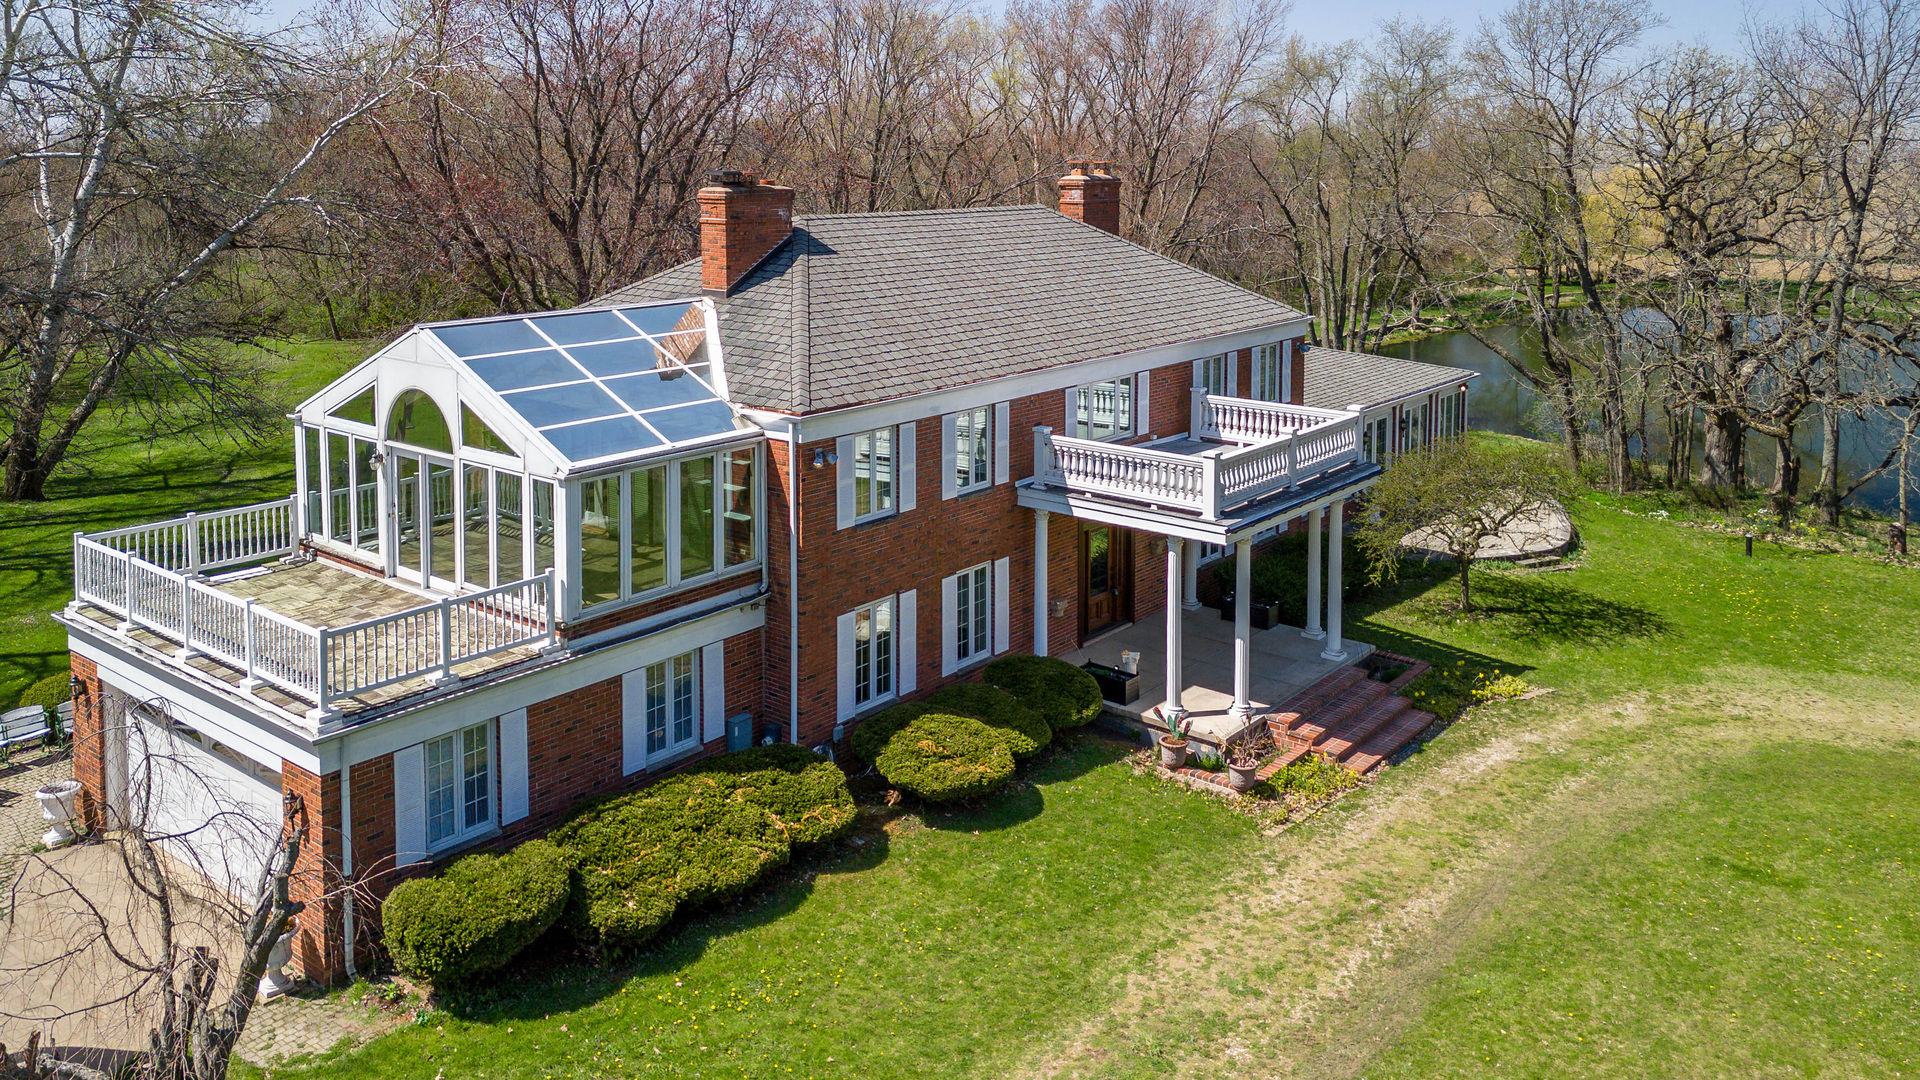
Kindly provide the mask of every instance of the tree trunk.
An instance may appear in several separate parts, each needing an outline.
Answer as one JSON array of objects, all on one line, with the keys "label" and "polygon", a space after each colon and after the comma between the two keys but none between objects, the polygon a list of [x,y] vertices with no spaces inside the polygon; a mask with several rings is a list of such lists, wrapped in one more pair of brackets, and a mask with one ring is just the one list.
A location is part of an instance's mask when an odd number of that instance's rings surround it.
[{"label": "tree trunk", "polygon": [[1841,500],[1839,489],[1840,418],[1836,409],[1830,405],[1822,411],[1822,446],[1819,488],[1813,500],[1820,523],[1829,526],[1838,526]]},{"label": "tree trunk", "polygon": [[1776,437],[1776,470],[1771,492],[1797,499],[1801,478],[1801,464],[1790,435],[1785,437]]},{"label": "tree trunk", "polygon": [[1701,485],[1711,488],[1735,488],[1740,480],[1745,428],[1739,416],[1730,410],[1708,412],[1706,417],[1705,440],[1698,480]]},{"label": "tree trunk", "polygon": [[1464,614],[1472,611],[1470,588],[1470,572],[1473,561],[1472,556],[1459,557],[1460,611]]},{"label": "tree trunk", "polygon": [[45,477],[38,454],[38,439],[22,429],[16,428],[5,463],[3,486],[0,484],[0,501],[41,501],[45,499],[44,487]]}]

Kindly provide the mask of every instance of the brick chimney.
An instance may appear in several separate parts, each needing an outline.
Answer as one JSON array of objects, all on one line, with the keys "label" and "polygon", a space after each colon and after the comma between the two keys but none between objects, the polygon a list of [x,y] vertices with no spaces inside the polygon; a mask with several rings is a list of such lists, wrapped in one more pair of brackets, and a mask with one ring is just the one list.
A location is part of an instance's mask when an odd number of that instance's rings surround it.
[{"label": "brick chimney", "polygon": [[1058,180],[1060,213],[1113,234],[1119,235],[1121,181],[1110,174],[1111,163],[1106,161],[1069,160],[1069,173]]},{"label": "brick chimney", "polygon": [[751,269],[786,239],[792,229],[793,188],[763,183],[751,172],[727,169],[710,174],[709,184],[698,191],[703,290],[724,295]]}]

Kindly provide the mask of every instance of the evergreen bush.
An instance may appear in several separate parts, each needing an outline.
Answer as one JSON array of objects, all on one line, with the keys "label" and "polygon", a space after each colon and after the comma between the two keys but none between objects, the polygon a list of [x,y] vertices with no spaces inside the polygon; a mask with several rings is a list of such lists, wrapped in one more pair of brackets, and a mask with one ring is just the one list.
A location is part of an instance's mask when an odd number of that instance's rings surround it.
[{"label": "evergreen bush", "polygon": [[936,690],[926,703],[942,712],[976,718],[989,726],[1002,730],[1009,736],[1008,747],[1016,760],[1024,760],[1036,754],[1051,741],[1052,729],[1041,715],[1004,691],[994,687],[978,684],[955,684]]},{"label": "evergreen bush", "polygon": [[1059,658],[1014,654],[987,663],[983,673],[986,684],[1004,691],[1040,715],[1054,732],[1088,723],[1100,714],[1103,704],[1099,685],[1091,674]]},{"label": "evergreen bush", "polygon": [[556,922],[564,910],[569,894],[573,855],[544,840],[532,840],[503,855],[475,854],[459,858],[437,876],[406,881],[395,887],[381,908],[386,944],[397,964],[406,972],[440,985],[460,982],[504,966]]},{"label": "evergreen bush", "polygon": [[919,717],[940,711],[928,703],[901,703],[879,711],[863,720],[856,726],[850,737],[850,744],[855,756],[865,763],[874,764],[894,734]]},{"label": "evergreen bush", "polygon": [[70,700],[70,687],[72,676],[70,672],[57,672],[34,682],[27,687],[17,702],[17,707],[39,705],[51,711],[60,704]]},{"label": "evergreen bush", "polygon": [[879,754],[875,764],[889,783],[933,803],[980,797],[998,788],[1013,775],[1015,764],[1009,744],[1016,736],[970,717],[928,711],[896,732]]}]

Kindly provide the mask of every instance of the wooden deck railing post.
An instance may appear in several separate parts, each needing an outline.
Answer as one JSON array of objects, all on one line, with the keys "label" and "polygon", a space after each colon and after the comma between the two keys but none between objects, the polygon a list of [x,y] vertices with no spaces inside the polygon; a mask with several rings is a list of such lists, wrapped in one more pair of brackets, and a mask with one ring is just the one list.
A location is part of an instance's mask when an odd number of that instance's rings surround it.
[{"label": "wooden deck railing post", "polygon": [[438,604],[439,638],[439,671],[429,680],[436,685],[444,685],[457,681],[453,668],[452,652],[453,648],[453,641],[451,613],[456,597],[445,597]]},{"label": "wooden deck railing post", "polygon": [[1297,433],[1290,433],[1284,437],[1286,442],[1286,465],[1289,488],[1297,487],[1300,479],[1299,474],[1298,441]]},{"label": "wooden deck railing post", "polygon": [[1206,399],[1208,391],[1206,387],[1197,385],[1190,388],[1190,403],[1189,436],[1193,438],[1200,438],[1206,429],[1205,425],[1207,406]]},{"label": "wooden deck railing post", "polygon": [[555,578],[553,567],[549,567],[543,574],[546,610],[547,646],[550,648],[558,644]]},{"label": "wooden deck railing post", "polygon": [[198,522],[198,515],[195,511],[184,514],[184,528],[186,541],[187,571],[190,575],[199,575],[201,571],[201,549]]},{"label": "wooden deck railing post", "polygon": [[1034,445],[1033,468],[1033,486],[1037,489],[1045,489],[1047,480],[1053,471],[1051,444],[1052,429],[1048,426],[1036,426],[1033,430]]},{"label": "wooden deck railing post", "polygon": [[253,609],[256,602],[255,598],[246,598],[243,604],[243,613],[245,676],[239,687],[244,691],[250,692],[262,685],[262,680],[256,675],[256,644],[255,621]]},{"label": "wooden deck railing post", "polygon": [[1210,451],[1202,455],[1202,515],[1208,519],[1218,519],[1222,500],[1219,470],[1219,459],[1214,452]]}]

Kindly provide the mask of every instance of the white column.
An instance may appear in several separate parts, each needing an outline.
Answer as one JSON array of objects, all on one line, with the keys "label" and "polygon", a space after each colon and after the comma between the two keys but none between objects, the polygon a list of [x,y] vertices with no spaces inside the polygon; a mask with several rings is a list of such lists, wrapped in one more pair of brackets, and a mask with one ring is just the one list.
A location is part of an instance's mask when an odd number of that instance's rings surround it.
[{"label": "white column", "polygon": [[1323,508],[1316,508],[1307,515],[1308,541],[1308,575],[1306,608],[1308,626],[1302,630],[1302,637],[1318,640],[1326,636],[1321,627],[1322,536]]},{"label": "white column", "polygon": [[1326,660],[1343,661],[1347,658],[1342,635],[1343,575],[1343,501],[1335,501],[1330,508],[1327,599],[1327,647],[1321,655]]},{"label": "white column", "polygon": [[1047,656],[1049,647],[1048,542],[1050,513],[1044,510],[1035,510],[1034,629],[1033,653],[1037,656]]},{"label": "white column", "polygon": [[1236,573],[1234,635],[1234,701],[1229,714],[1237,721],[1243,723],[1251,718],[1252,710],[1250,699],[1251,659],[1250,595],[1251,589],[1251,538],[1243,538],[1235,542]]},{"label": "white column", "polygon": [[1183,674],[1182,635],[1182,607],[1172,599],[1178,596],[1182,581],[1184,540],[1177,537],[1168,537],[1167,557],[1166,652],[1165,674],[1166,680],[1166,697],[1161,709],[1162,718],[1170,728],[1187,715],[1182,702]]},{"label": "white column", "polygon": [[1200,605],[1197,593],[1200,546],[1196,543],[1185,543],[1184,547],[1183,568],[1183,583],[1181,595],[1181,607],[1187,611],[1199,610]]}]

